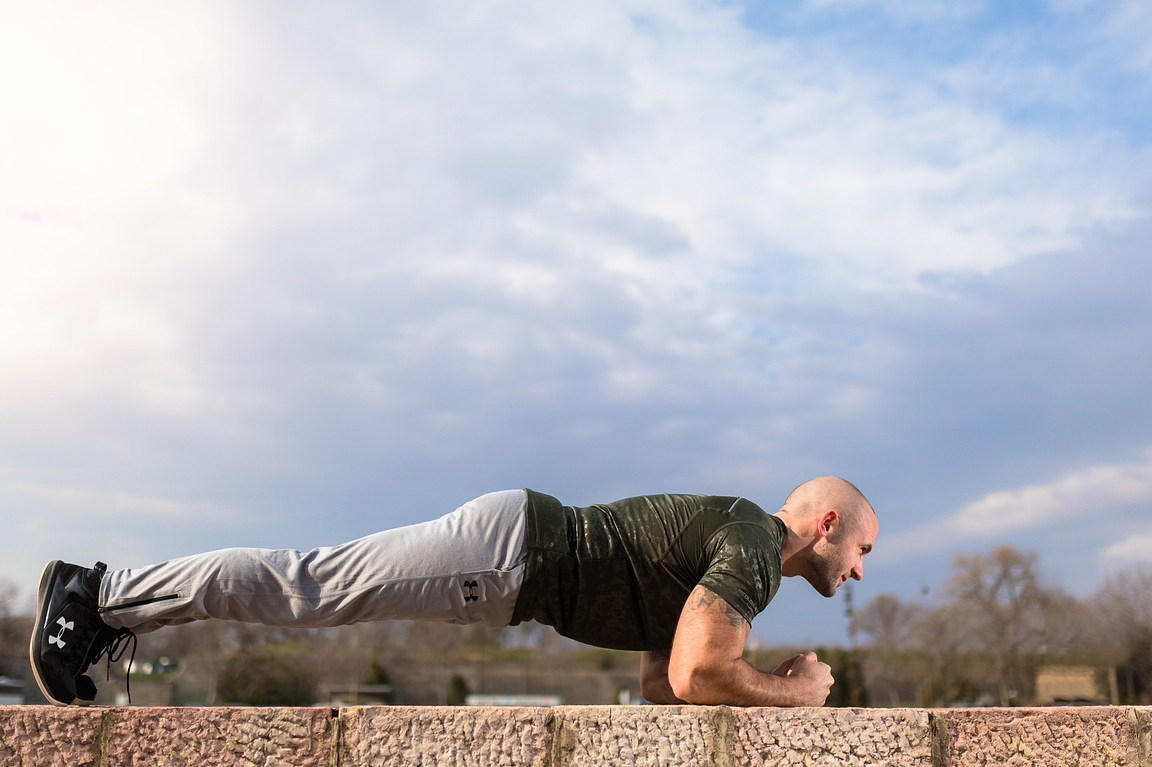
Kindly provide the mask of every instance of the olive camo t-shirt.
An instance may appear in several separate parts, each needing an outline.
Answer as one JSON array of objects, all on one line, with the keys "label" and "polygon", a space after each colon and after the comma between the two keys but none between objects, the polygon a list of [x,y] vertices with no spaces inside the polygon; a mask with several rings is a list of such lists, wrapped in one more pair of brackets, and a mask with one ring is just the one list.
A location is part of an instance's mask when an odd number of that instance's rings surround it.
[{"label": "olive camo t-shirt", "polygon": [[777,593],[781,576],[781,551],[786,531],[784,524],[750,501],[736,497],[668,494],[636,497],[589,507],[567,507],[551,496],[528,490],[526,575],[515,608],[512,625],[531,620],[553,626],[562,635],[594,646],[631,650],[665,650],[670,648],[680,613],[691,590],[699,583],[722,597],[750,623]]}]

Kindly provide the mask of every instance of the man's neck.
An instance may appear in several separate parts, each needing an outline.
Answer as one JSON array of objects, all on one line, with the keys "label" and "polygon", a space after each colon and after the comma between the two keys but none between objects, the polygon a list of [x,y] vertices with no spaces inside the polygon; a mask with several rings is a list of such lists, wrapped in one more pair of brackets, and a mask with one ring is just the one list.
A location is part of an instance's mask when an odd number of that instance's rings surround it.
[{"label": "man's neck", "polygon": [[781,574],[787,578],[801,574],[801,563],[803,559],[803,553],[811,544],[810,536],[806,536],[797,530],[798,523],[794,517],[782,509],[774,515],[783,522],[786,529],[786,535],[781,554],[782,558]]}]

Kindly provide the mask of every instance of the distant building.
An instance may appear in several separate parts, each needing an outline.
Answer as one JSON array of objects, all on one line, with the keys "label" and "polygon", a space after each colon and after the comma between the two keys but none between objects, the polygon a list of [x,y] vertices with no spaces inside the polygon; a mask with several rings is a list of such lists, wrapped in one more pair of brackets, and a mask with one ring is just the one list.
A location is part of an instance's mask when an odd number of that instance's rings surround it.
[{"label": "distant building", "polygon": [[465,700],[467,706],[555,706],[562,705],[563,699],[556,695],[538,695],[516,694],[505,695],[497,694],[468,694]]},{"label": "distant building", "polygon": [[17,705],[25,703],[24,688],[25,684],[23,681],[5,677],[0,677],[0,705]]},{"label": "distant building", "polygon": [[391,685],[379,684],[348,684],[346,685],[328,685],[323,688],[323,697],[325,704],[337,706],[377,705],[394,704],[394,689]]},{"label": "distant building", "polygon": [[1090,666],[1059,665],[1042,667],[1038,670],[1036,678],[1036,704],[1041,705],[1065,705],[1104,704],[1108,703],[1108,696],[1103,688],[1098,670]]}]

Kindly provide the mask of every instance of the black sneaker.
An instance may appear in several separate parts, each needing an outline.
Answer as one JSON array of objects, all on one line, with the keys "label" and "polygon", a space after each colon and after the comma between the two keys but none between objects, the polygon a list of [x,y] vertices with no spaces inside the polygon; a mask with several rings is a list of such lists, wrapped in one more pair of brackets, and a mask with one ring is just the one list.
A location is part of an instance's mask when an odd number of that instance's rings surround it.
[{"label": "black sneaker", "polygon": [[30,643],[30,661],[38,686],[49,701],[56,705],[91,702],[96,696],[96,684],[84,672],[101,658],[107,655],[109,666],[123,655],[128,637],[135,643],[135,635],[130,629],[112,629],[99,617],[98,604],[99,582],[108,567],[99,561],[92,569],[53,560],[44,568],[38,588],[36,621]]}]

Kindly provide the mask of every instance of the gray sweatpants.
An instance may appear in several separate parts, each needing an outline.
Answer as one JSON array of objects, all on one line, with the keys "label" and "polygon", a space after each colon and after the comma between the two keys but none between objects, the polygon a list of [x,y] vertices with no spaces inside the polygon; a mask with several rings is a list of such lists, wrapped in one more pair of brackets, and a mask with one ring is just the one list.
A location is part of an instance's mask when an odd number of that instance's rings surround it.
[{"label": "gray sweatpants", "polygon": [[412,619],[508,626],[524,575],[526,491],[515,490],[485,494],[437,520],[381,532],[339,546],[318,548],[308,552],[246,548],[225,549],[135,569],[108,571],[101,584],[100,604],[103,620],[114,628],[127,627],[141,634],[164,626],[211,618],[250,622],[274,626],[325,627],[391,619]]}]

